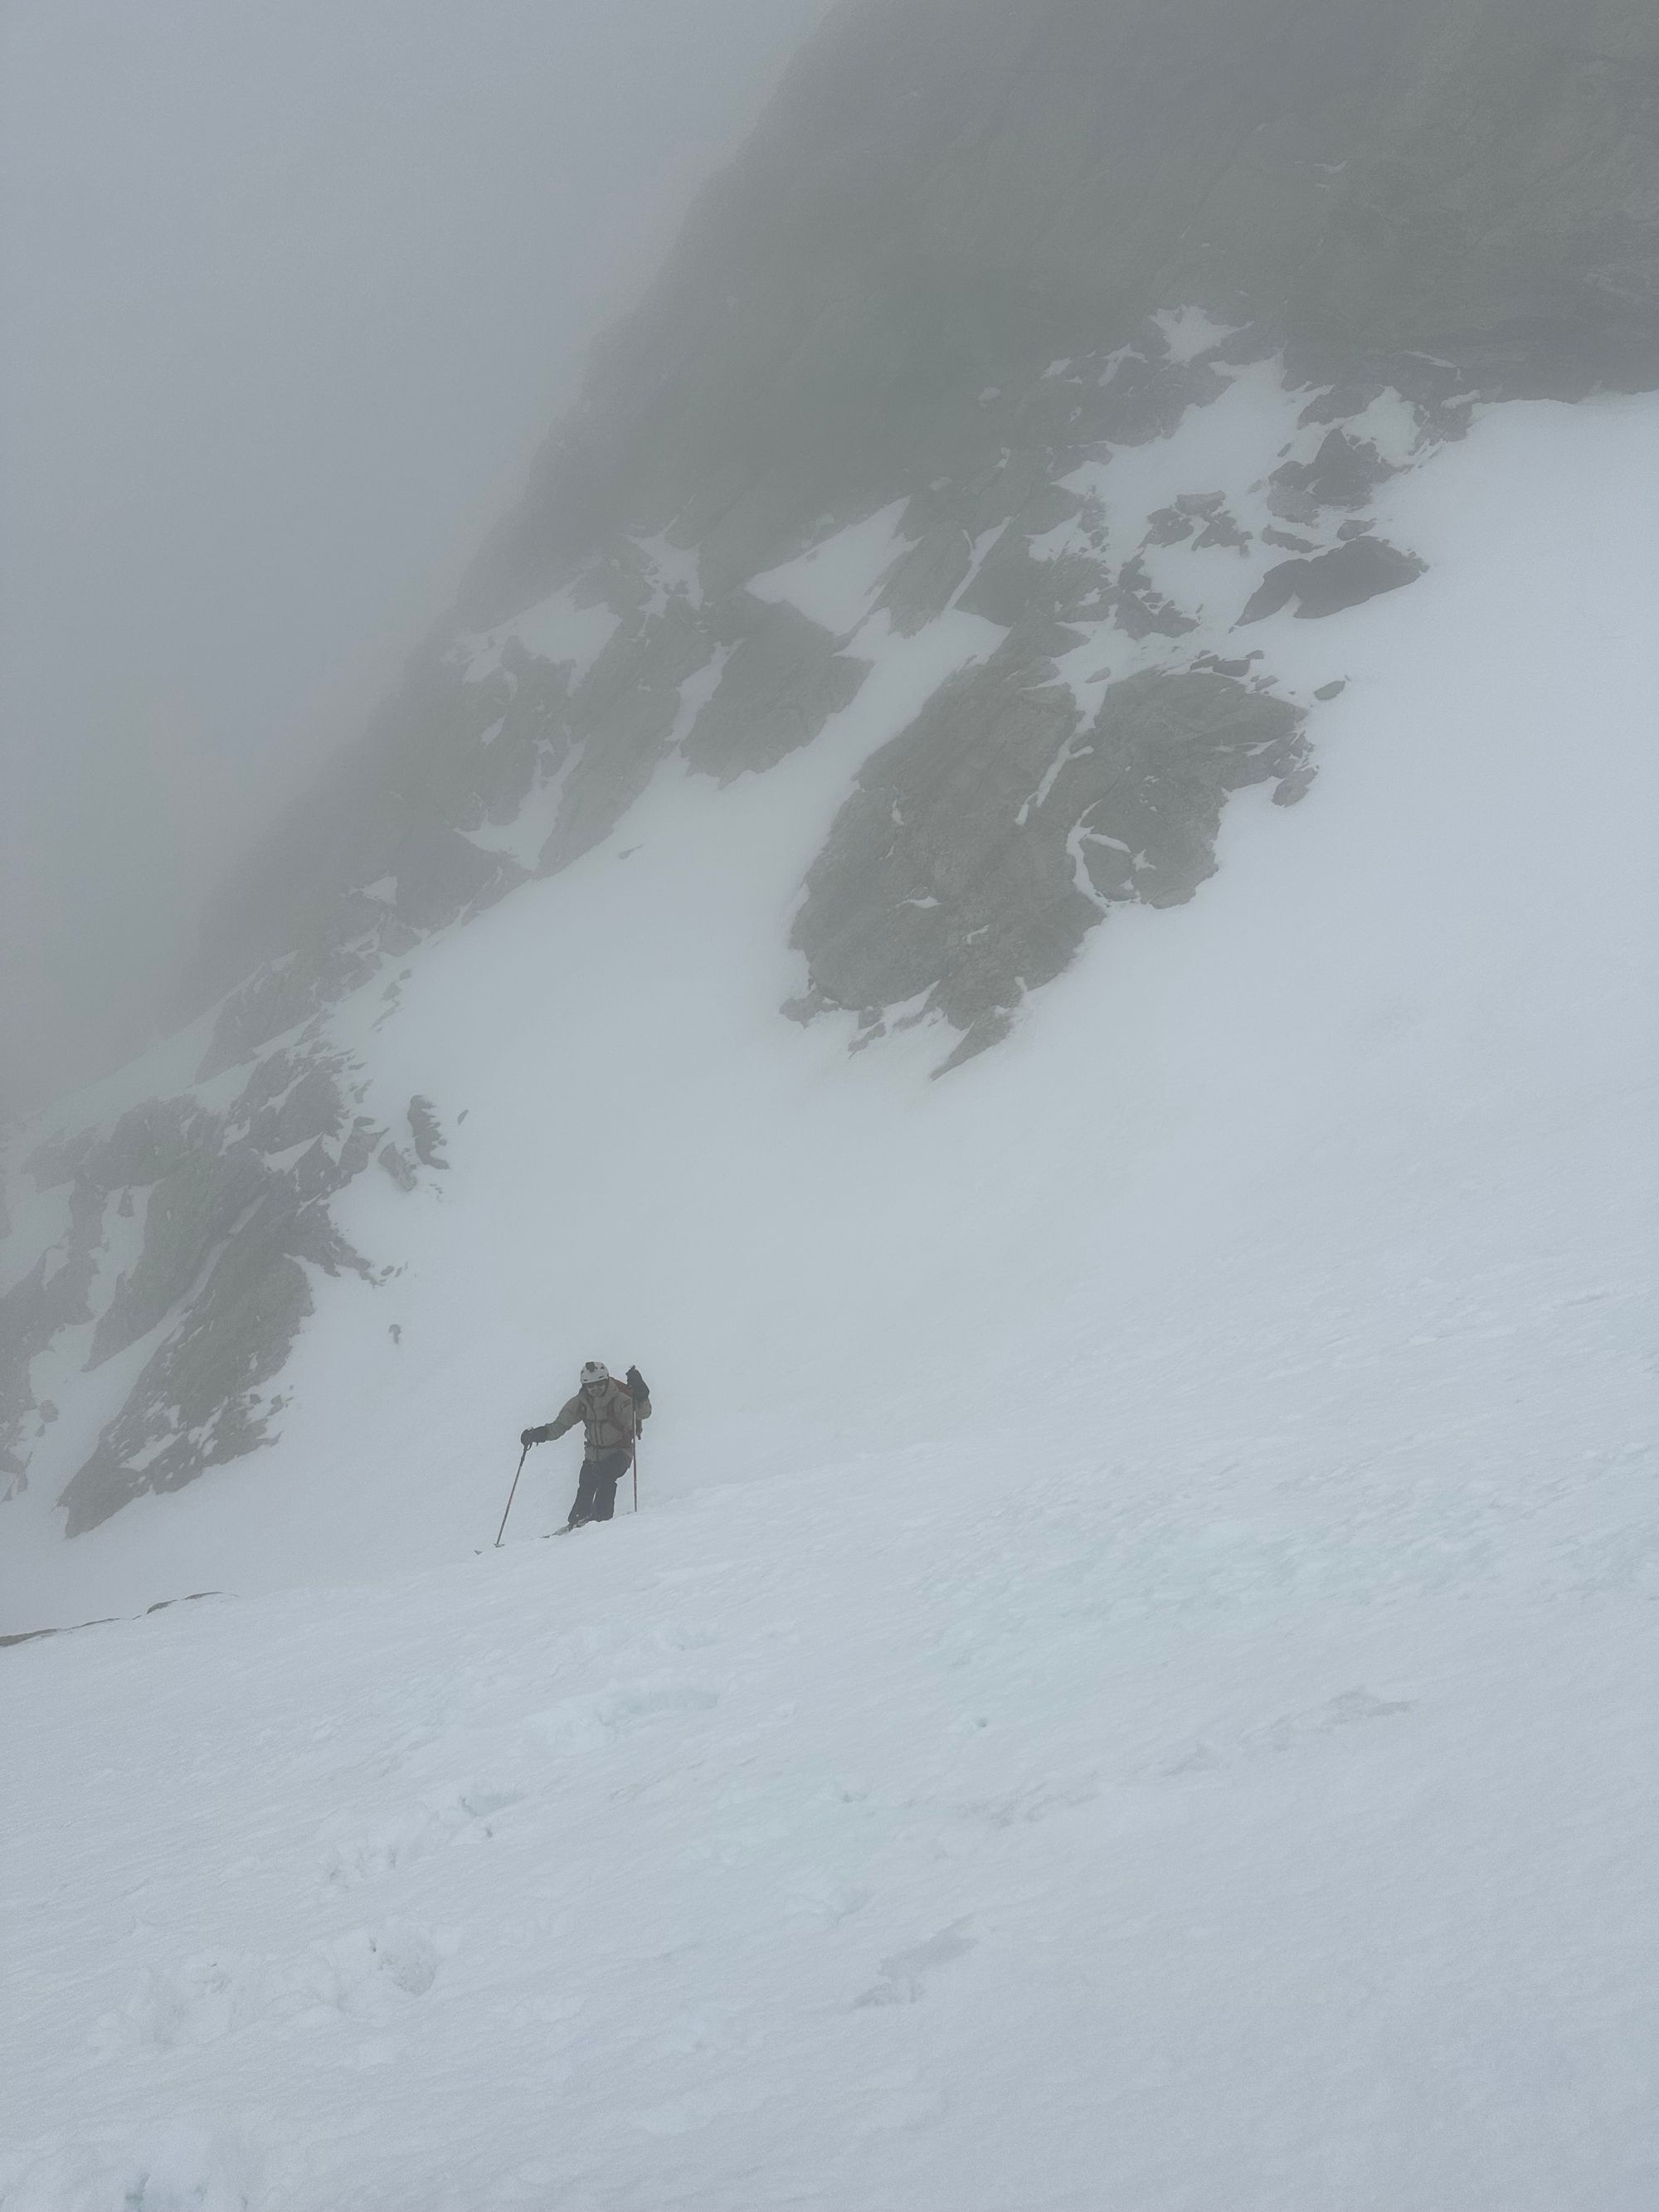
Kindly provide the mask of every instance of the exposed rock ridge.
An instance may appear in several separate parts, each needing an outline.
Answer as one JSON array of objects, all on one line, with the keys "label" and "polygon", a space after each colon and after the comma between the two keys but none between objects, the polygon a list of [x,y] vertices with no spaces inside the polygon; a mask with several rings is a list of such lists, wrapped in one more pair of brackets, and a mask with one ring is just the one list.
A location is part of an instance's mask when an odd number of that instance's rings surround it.
[{"label": "exposed rock ridge", "polygon": [[[1193,303],[1282,341],[1295,381],[1334,388],[1401,382],[1402,364],[1431,356],[1461,388],[1497,398],[1659,382],[1659,15],[1636,0],[1168,0],[1158,8],[1102,7],[1097,0],[867,0],[840,9],[794,67],[742,156],[702,195],[652,295],[599,348],[586,397],[546,449],[527,496],[474,566],[460,605],[365,741],[228,894],[194,987],[193,1012],[269,959],[289,963],[254,1026],[327,1003],[376,954],[476,909],[518,882],[526,848],[489,840],[568,762],[569,801],[550,865],[580,852],[648,775],[713,641],[732,659],[726,706],[747,685],[755,765],[770,726],[807,731],[850,681],[826,641],[770,636],[738,587],[840,522],[999,451],[982,392],[1024,392],[1051,362],[1127,345],[1153,310]],[[564,589],[617,617],[597,653],[507,642],[484,681],[450,682],[455,641],[521,619]],[[708,730],[700,757],[722,775],[748,763]],[[963,549],[935,538],[936,582]],[[377,878],[396,886],[375,914],[362,900]],[[1014,449],[1004,471],[1042,463]]]},{"label": "exposed rock ridge", "polygon": [[[37,1193],[63,1193],[64,1226],[0,1302],[0,1470],[22,1486],[30,1451],[57,1417],[52,1399],[35,1397],[33,1363],[42,1354],[90,1372],[147,1343],[151,1346],[114,1417],[64,1492],[69,1534],[100,1522],[136,1496],[176,1488],[268,1441],[283,1399],[274,1384],[314,1303],[307,1269],[380,1279],[336,1227],[330,1202],[395,1140],[369,1115],[354,1110],[364,1090],[350,1061],[315,1035],[265,1053],[222,1109],[192,1094],[146,1102],[106,1127],[38,1147],[21,1170]],[[411,1100],[412,1140],[428,1170],[443,1169],[430,1101]],[[419,1177],[412,1164],[394,1179],[412,1190]]]}]

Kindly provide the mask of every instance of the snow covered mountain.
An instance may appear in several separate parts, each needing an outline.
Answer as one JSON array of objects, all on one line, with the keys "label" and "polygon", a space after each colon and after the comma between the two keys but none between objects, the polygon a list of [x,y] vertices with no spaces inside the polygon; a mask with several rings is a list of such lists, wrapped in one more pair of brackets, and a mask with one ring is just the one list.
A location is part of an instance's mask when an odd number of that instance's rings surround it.
[{"label": "snow covered mountain", "polygon": [[[176,1037],[18,1135],[8,1155],[0,1601],[17,1632],[215,1591],[203,1604],[6,1652],[26,1874],[9,1949],[33,1997],[0,2074],[18,2101],[5,2212],[166,2207],[1091,2208],[1632,2208],[1653,2195],[1651,1826],[1656,1049],[1652,609],[1659,601],[1656,32],[1636,7],[1187,0],[1154,10],[885,0],[838,15],[595,371],[590,397],[374,732],[226,898]],[[551,1547],[574,1466],[532,1456],[503,1554],[486,1556],[518,1449],[592,1355],[641,1364],[657,1395],[638,1516]],[[57,1918],[32,1913],[70,1852]]]},{"label": "snow covered mountain", "polygon": [[[1391,510],[1493,400],[1658,383],[1651,18],[1637,8],[1262,1],[1138,9],[886,1],[836,16],[738,165],[706,195],[654,295],[603,352],[587,398],[374,732],[235,884],[208,934],[183,1042],[11,1146],[0,1468],[74,1535],[276,1442],[299,1416],[305,1330],[386,1330],[352,1290],[401,1265],[402,1228],[350,1232],[374,1185],[436,1192],[477,1080],[439,1036],[411,1054],[403,1004],[450,933],[507,897],[551,971],[593,963],[593,929],[577,908],[550,926],[524,887],[639,842],[638,827],[685,780],[772,781],[793,868],[752,927],[782,958],[754,1010],[848,1024],[860,1045],[921,1024],[944,1070],[996,1043],[1109,915],[1183,902],[1212,872],[1224,813],[1246,788],[1294,803],[1353,712],[1346,611],[1417,583],[1426,556]],[[549,1102],[550,1148],[515,1164],[531,1207],[563,1111],[617,1053],[620,1012],[592,1021]],[[640,853],[632,926],[662,902],[655,855]],[[238,1486],[282,1486],[277,1462],[260,1460]],[[592,1171],[626,1180],[639,1170],[606,1151]]]}]

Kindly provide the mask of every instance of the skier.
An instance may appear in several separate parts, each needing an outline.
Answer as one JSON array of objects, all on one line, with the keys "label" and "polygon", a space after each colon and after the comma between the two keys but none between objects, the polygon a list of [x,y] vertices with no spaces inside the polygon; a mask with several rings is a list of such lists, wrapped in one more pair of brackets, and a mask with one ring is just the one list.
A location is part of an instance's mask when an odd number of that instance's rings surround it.
[{"label": "skier", "polygon": [[585,1431],[585,1452],[579,1486],[566,1528],[613,1517],[617,1485],[629,1468],[641,1425],[652,1411],[648,1390],[636,1367],[630,1367],[623,1382],[612,1377],[603,1363],[588,1360],[581,1369],[579,1389],[550,1424],[522,1431],[521,1444],[526,1447],[559,1438],[580,1421]]}]

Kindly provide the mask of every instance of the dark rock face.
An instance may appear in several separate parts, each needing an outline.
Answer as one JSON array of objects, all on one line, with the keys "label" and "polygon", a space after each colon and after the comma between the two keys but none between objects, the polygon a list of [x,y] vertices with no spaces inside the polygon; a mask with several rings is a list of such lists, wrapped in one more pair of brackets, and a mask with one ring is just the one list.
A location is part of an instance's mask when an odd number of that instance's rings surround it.
[{"label": "dark rock face", "polygon": [[46,1254],[0,1299],[0,1472],[10,1479],[9,1491],[23,1486],[27,1474],[26,1425],[37,1408],[30,1381],[31,1362],[51,1345],[60,1332],[91,1319],[89,1297],[95,1279],[106,1194],[91,1183],[77,1184],[71,1195],[67,1231],[60,1244]]},{"label": "dark rock face", "polygon": [[869,665],[841,654],[831,635],[791,606],[758,605],[744,635],[725,661],[716,690],[685,739],[685,758],[723,782],[743,772],[764,770],[817,735],[829,716],[852,702]]},{"label": "dark rock face", "polygon": [[904,1003],[909,1022],[937,1011],[963,1033],[946,1067],[1000,1038],[1021,997],[1066,967],[1085,933],[1112,903],[1172,904],[1188,898],[1214,867],[1213,844],[1226,797],[1243,785],[1272,780],[1288,795],[1299,795],[1307,765],[1299,712],[1218,674],[1151,672],[1114,684],[1086,728],[1069,690],[1001,656],[946,688],[910,728],[868,763],[811,872],[792,941],[808,959],[813,989],[799,1014],[836,1006],[858,1012],[866,1033],[880,1030],[888,1007]]},{"label": "dark rock face", "polygon": [[1317,508],[1333,507],[1350,510],[1368,505],[1379,484],[1398,471],[1395,465],[1384,460],[1375,447],[1334,428],[1324,439],[1310,461],[1285,463],[1270,478],[1279,513],[1311,516]]},{"label": "dark rock face", "polygon": [[88,1364],[95,1368],[149,1333],[191,1289],[210,1256],[224,1241],[267,1179],[264,1165],[252,1144],[246,1143],[215,1152],[204,1147],[151,1187],[141,1257],[131,1274],[122,1276],[94,1333]]},{"label": "dark rock face", "polygon": [[[156,1342],[120,1410],[63,1492],[70,1534],[97,1524],[139,1495],[176,1488],[266,1442],[280,1401],[269,1394],[314,1302],[305,1267],[373,1278],[368,1264],[338,1233],[329,1202],[387,1151],[404,1157],[373,1118],[350,1110],[362,1088],[345,1056],[316,1042],[276,1048],[257,1061],[230,1108],[215,1114],[191,1096],[146,1102],[110,1128],[38,1149],[27,1170],[40,1189],[68,1185],[68,1231],[0,1304],[0,1467],[22,1482],[32,1417],[40,1434],[58,1409],[32,1398],[28,1363],[64,1328],[94,1322],[87,1367],[96,1368],[154,1335]],[[413,1143],[423,1164],[441,1169],[441,1132],[432,1101],[418,1097],[409,1106]],[[131,1264],[112,1275],[110,1255],[143,1213]],[[419,1170],[408,1163],[396,1180],[414,1190]]]},{"label": "dark rock face", "polygon": [[230,1246],[214,1269],[201,1299],[144,1370],[125,1405],[62,1494],[70,1536],[98,1524],[138,1496],[179,1488],[213,1467],[246,1454],[265,1439],[269,1419],[258,1412],[258,1389],[279,1371],[313,1300],[303,1270],[283,1249],[281,1235],[269,1241],[257,1235]]},{"label": "dark rock face", "polygon": [[1309,558],[1286,560],[1270,569],[1239,618],[1239,626],[1254,623],[1297,600],[1295,611],[1299,619],[1329,616],[1407,584],[1425,571],[1424,562],[1367,534],[1346,539],[1329,550]]},{"label": "dark rock face", "polygon": [[442,1153],[443,1134],[432,1100],[419,1093],[410,1099],[408,1118],[415,1154],[421,1164],[432,1169],[446,1170],[449,1164]]}]

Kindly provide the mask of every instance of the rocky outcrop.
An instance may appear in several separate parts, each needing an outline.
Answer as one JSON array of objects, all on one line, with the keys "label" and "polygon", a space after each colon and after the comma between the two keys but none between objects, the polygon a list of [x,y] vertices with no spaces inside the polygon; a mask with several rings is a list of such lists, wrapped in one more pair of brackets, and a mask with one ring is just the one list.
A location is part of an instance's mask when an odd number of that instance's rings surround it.
[{"label": "rocky outcrop", "polygon": [[834,1006],[857,1012],[866,1036],[882,1032],[889,1008],[902,1005],[907,1025],[936,1012],[963,1033],[945,1068],[999,1040],[1023,996],[1066,967],[1085,933],[1114,903],[1174,904],[1188,898],[1214,867],[1214,842],[1227,796],[1246,785],[1271,781],[1284,801],[1300,794],[1308,764],[1300,712],[1216,673],[1148,672],[1112,684],[1086,726],[1071,690],[1002,656],[948,687],[915,724],[868,763],[811,874],[793,941],[809,960],[812,993],[793,1010],[804,1016]]},{"label": "rocky outcrop", "polygon": [[[792,71],[748,148],[702,198],[652,295],[599,348],[586,394],[466,582],[460,605],[365,741],[228,896],[192,988],[199,1001],[277,962],[230,1022],[244,1047],[307,1017],[406,945],[408,932],[460,919],[519,879],[508,861],[467,860],[458,847],[568,774],[556,830],[525,865],[562,866],[608,832],[668,749],[721,778],[761,768],[818,725],[855,680],[832,642],[775,613],[759,628],[741,586],[835,526],[908,495],[905,566],[890,580],[892,620],[905,633],[932,619],[959,589],[976,539],[1037,492],[1078,392],[1044,374],[1068,358],[1112,364],[1089,402],[1091,437],[1143,445],[1221,393],[1224,360],[1151,357],[1132,342],[1152,311],[1194,305],[1282,345],[1290,382],[1329,408],[1327,437],[1284,461],[1273,493],[1292,529],[1327,506],[1359,511],[1392,466],[1359,422],[1358,394],[1391,386],[1451,429],[1471,400],[1659,382],[1659,16],[1632,0],[1172,0],[1156,9],[1101,8],[1095,0],[865,0],[838,11]],[[467,653],[569,591],[616,624],[596,658],[532,635],[492,647],[488,674],[464,672]],[[691,736],[677,727],[686,683],[725,649],[717,702]],[[1131,572],[1117,581],[1124,615],[1154,629],[1176,621]],[[398,886],[389,910],[365,923],[362,890],[383,878]],[[927,493],[940,476],[953,479],[951,512]]]},{"label": "rocky outcrop", "polygon": [[177,1489],[216,1466],[249,1453],[264,1440],[280,1400],[262,1403],[261,1389],[282,1370],[301,1325],[313,1309],[311,1290],[300,1259],[307,1257],[331,1273],[356,1261],[331,1231],[321,1205],[286,1209],[279,1202],[270,1205],[223,1249],[196,1300],[143,1371],[121,1411],[62,1494],[70,1536],[100,1523],[139,1495]]},{"label": "rocky outcrop", "polygon": [[1293,604],[1297,618],[1332,615],[1408,583],[1424,572],[1424,562],[1368,533],[1347,539],[1322,554],[1280,562],[1269,570],[1238,619],[1242,628]]},{"label": "rocky outcrop", "polygon": [[[106,1194],[94,1183],[77,1182],[70,1194],[64,1232],[0,1298],[0,1474],[8,1477],[8,1493],[26,1484],[31,1419],[36,1418],[35,1437],[49,1425],[33,1392],[32,1365],[61,1335],[91,1319],[90,1297],[101,1247]],[[48,1190],[59,1188],[61,1159],[36,1154]]]},{"label": "rocky outcrop", "polygon": [[725,660],[715,690],[691,727],[683,750],[690,763],[726,782],[744,772],[761,772],[817,736],[830,715],[852,702],[869,665],[838,652],[836,639],[792,606],[757,605],[751,616],[744,609],[744,630]]},{"label": "rocky outcrop", "polygon": [[415,1156],[422,1165],[436,1170],[446,1170],[449,1164],[441,1149],[444,1142],[443,1132],[432,1101],[422,1095],[417,1094],[410,1099],[407,1115]]},{"label": "rocky outcrop", "polygon": [[[24,1480],[29,1453],[57,1410],[33,1395],[32,1362],[74,1328],[86,1331],[85,1367],[93,1370],[149,1341],[151,1347],[118,1412],[63,1493],[70,1534],[99,1523],[138,1495],[177,1488],[265,1442],[282,1398],[270,1391],[314,1303],[307,1268],[374,1279],[373,1267],[339,1234],[330,1203],[393,1142],[373,1117],[353,1110],[363,1091],[360,1071],[346,1056],[316,1040],[270,1050],[255,1062],[228,1107],[215,1112],[193,1094],[146,1102],[112,1124],[38,1147],[22,1171],[38,1191],[64,1191],[66,1228],[0,1303],[0,1447],[15,1482]],[[410,1133],[422,1164],[442,1169],[441,1127],[431,1099],[410,1101]],[[399,1182],[415,1190],[420,1176],[411,1163]]]},{"label": "rocky outcrop", "polygon": [[258,1152],[246,1141],[217,1150],[204,1145],[150,1188],[140,1256],[131,1274],[122,1274],[94,1331],[88,1365],[96,1367],[149,1333],[190,1291],[212,1254],[222,1245],[258,1194],[268,1174]]}]

